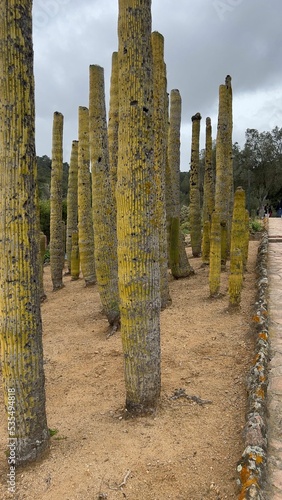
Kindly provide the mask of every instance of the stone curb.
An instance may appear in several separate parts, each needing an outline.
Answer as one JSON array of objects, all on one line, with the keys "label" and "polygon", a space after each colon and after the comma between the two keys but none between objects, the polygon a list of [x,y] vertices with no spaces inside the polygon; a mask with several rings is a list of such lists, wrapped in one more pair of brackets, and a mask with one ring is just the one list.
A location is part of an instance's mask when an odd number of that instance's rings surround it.
[{"label": "stone curb", "polygon": [[264,488],[266,477],[267,447],[267,407],[266,402],[268,378],[268,365],[270,358],[270,350],[268,324],[268,306],[267,302],[268,284],[267,257],[268,259],[268,232],[264,231],[259,245],[256,266],[257,276],[257,300],[255,304],[255,313],[253,319],[256,330],[256,346],[254,363],[247,378],[247,387],[248,397],[246,421],[244,429],[244,438],[245,448],[237,467],[237,471],[239,475],[238,483],[240,489],[239,500],[246,500],[250,499],[261,500],[265,500]]}]

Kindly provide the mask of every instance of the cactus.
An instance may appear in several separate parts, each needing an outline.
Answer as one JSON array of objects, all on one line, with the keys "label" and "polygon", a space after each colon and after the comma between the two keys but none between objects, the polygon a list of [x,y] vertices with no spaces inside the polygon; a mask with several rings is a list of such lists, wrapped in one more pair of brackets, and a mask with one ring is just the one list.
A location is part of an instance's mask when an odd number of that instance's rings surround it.
[{"label": "cactus", "polygon": [[218,121],[216,145],[216,174],[215,197],[215,209],[220,216],[221,230],[221,259],[224,266],[230,251],[230,233],[231,227],[232,205],[233,166],[232,165],[232,104],[231,78],[228,74],[225,84],[219,86],[219,98]]},{"label": "cactus", "polygon": [[[171,272],[175,279],[186,277],[190,275],[194,272],[190,265],[182,238],[181,231],[179,231],[179,240],[175,242],[175,218],[180,218],[180,136],[181,114],[181,96],[178,89],[173,89],[170,93],[170,118],[168,134],[168,160],[166,178],[166,201],[167,215],[169,256],[174,258],[172,262],[170,258]],[[175,259],[175,245],[178,245],[178,259]]]},{"label": "cactus", "polygon": [[214,207],[215,174],[212,162],[212,132],[211,119],[207,116],[206,121],[205,155],[204,187],[203,208],[203,212],[202,216],[203,224],[202,251],[201,250],[203,264],[209,264],[210,239],[211,217]]},{"label": "cactus", "polygon": [[67,263],[68,271],[71,275],[71,260],[72,240],[72,236],[73,232],[77,231],[78,217],[78,196],[77,192],[78,188],[78,141],[74,140],[72,144],[68,181],[67,202],[67,226],[66,247]]},{"label": "cactus", "polygon": [[119,285],[121,308],[121,328],[124,357],[126,396],[126,408],[131,414],[146,413],[155,409],[160,395],[160,314],[161,301],[160,296],[159,239],[154,170],[153,99],[153,78],[151,36],[151,0],[119,0],[118,36],[119,40],[118,60],[119,64],[119,94],[120,102],[118,168],[118,176],[116,193],[117,207],[118,258],[119,266]]},{"label": "cactus", "polygon": [[53,116],[52,150],[51,183],[50,210],[50,260],[51,276],[53,287],[53,292],[63,287],[63,283],[64,253],[63,243],[62,220],[62,187],[63,165],[63,128],[64,116],[59,112],[55,112]]},{"label": "cactus", "polygon": [[47,297],[44,290],[44,283],[43,279],[44,271],[44,262],[45,254],[47,246],[47,239],[46,234],[45,236],[43,232],[40,232],[40,242],[39,246],[40,250],[40,269],[39,276],[40,296],[41,302],[43,302]]},{"label": "cactus", "polygon": [[243,283],[243,260],[245,256],[246,236],[246,224],[245,191],[240,187],[238,187],[235,192],[233,214],[232,220],[231,239],[230,262],[229,291],[229,301],[230,305],[239,305],[241,297],[241,291]]},{"label": "cactus", "polygon": [[80,266],[79,247],[78,232],[73,230],[72,234],[71,255],[71,280],[75,281],[79,279],[80,271]]},{"label": "cactus", "polygon": [[94,235],[94,252],[97,283],[104,313],[106,315],[110,325],[119,325],[119,304],[117,258],[116,217],[116,206],[112,190],[110,178],[109,153],[107,129],[104,84],[104,69],[96,65],[91,65],[89,70],[90,82],[89,109],[90,143],[90,149],[92,173],[92,200]]},{"label": "cactus", "polygon": [[91,187],[90,164],[89,139],[89,111],[87,107],[79,106],[78,111],[78,198],[78,226],[79,248],[80,262],[82,274],[85,281],[85,286],[92,286],[96,283],[94,257],[94,245],[93,224],[91,206]]},{"label": "cactus", "polygon": [[167,161],[167,137],[168,115],[166,68],[164,60],[164,38],[159,32],[153,32],[151,37],[152,43],[153,65],[154,69],[153,73],[154,77],[153,83],[154,87],[154,113],[153,117],[154,123],[155,140],[154,147],[154,161],[156,185],[157,194],[156,199],[156,206],[159,230],[159,240],[160,244],[159,251],[161,302],[161,306],[163,310],[171,301],[168,282],[168,260],[166,214],[165,187],[165,169]]},{"label": "cactus", "polygon": [[209,280],[210,296],[215,297],[219,295],[220,287],[221,260],[221,232],[220,217],[218,213],[214,211],[212,215],[211,222],[210,247],[210,255],[209,276]]},{"label": "cactus", "polygon": [[113,200],[115,204],[115,193],[117,177],[118,151],[118,124],[119,108],[118,85],[118,53],[113,51],[112,58],[112,66],[110,88],[109,118],[108,123],[108,140],[109,154],[110,174],[112,193]]},{"label": "cactus", "polygon": [[200,128],[201,114],[197,112],[192,118],[192,138],[191,153],[190,176],[190,203],[189,208],[190,230],[192,253],[194,257],[200,256],[201,252],[201,208],[200,201],[199,178],[199,148]]},{"label": "cactus", "polygon": [[1,64],[0,93],[1,97],[0,108],[0,174],[1,178],[0,189],[0,313],[1,329],[0,327],[1,360],[4,400],[7,417],[6,427],[15,449],[10,457],[15,457],[15,463],[11,462],[11,469],[16,465],[22,465],[40,458],[48,447],[49,435],[46,419],[41,314],[40,309],[39,264],[39,228],[37,186],[37,171],[35,145],[35,117],[32,30],[32,0],[11,1],[0,3],[1,32],[0,37],[0,58]]}]

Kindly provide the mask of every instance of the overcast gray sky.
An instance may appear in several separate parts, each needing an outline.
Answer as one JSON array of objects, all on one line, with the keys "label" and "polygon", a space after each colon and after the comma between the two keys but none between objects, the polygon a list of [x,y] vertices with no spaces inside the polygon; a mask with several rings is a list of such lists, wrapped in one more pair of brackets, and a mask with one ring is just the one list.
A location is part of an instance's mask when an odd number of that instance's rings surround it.
[{"label": "overcast gray sky", "polygon": [[[168,92],[176,88],[180,91],[182,98],[181,171],[189,170],[191,147],[191,116],[198,112],[202,114],[200,147],[204,149],[205,117],[211,116],[214,139],[216,136],[218,101],[218,88],[228,74],[232,76],[233,96],[233,140],[243,146],[246,128],[257,128],[260,132],[270,130],[277,126],[282,128],[282,65],[281,61],[282,45],[282,0],[152,0],[152,29],[163,34],[165,41],[165,61],[167,66]],[[118,49],[117,30],[118,0],[35,0],[33,9],[36,101],[36,143],[37,155],[41,156],[45,154],[51,157],[51,147],[53,112],[60,111],[64,116],[64,161],[69,162],[72,139],[77,139],[77,125],[78,105],[88,106],[88,92],[89,64],[98,64],[105,69],[106,104],[108,110],[108,95],[111,71],[112,52]]]}]

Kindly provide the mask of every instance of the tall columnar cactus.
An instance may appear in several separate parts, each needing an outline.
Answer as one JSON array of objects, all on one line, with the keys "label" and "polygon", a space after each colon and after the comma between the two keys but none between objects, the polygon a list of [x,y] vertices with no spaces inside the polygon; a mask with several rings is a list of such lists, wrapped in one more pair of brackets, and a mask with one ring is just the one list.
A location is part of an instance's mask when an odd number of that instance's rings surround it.
[{"label": "tall columnar cactus", "polygon": [[72,234],[71,256],[71,279],[74,281],[79,279],[80,271],[80,267],[79,246],[78,232],[73,230]]},{"label": "tall columnar cactus", "polygon": [[115,326],[119,325],[119,320],[120,316],[119,309],[118,276],[116,224],[116,206],[111,185],[110,175],[109,154],[106,115],[104,80],[104,69],[96,65],[90,65],[90,72],[89,118],[90,128],[90,148],[92,175],[92,199],[94,234],[94,248],[96,275],[99,292],[104,312],[110,324]]},{"label": "tall columnar cactus", "polygon": [[5,408],[7,413],[8,445],[7,454],[12,460],[10,466],[24,464],[40,457],[49,445],[49,434],[46,420],[41,315],[40,310],[39,265],[39,226],[37,201],[37,173],[35,143],[35,120],[32,27],[32,0],[5,0],[0,3],[0,150],[0,318],[0,346]]},{"label": "tall columnar cactus", "polygon": [[93,223],[91,205],[91,188],[90,165],[89,136],[89,111],[87,107],[79,106],[78,113],[78,200],[78,226],[79,248],[80,261],[81,269],[86,286],[93,286],[96,282],[95,274],[94,251],[94,246]]},{"label": "tall columnar cactus", "polygon": [[63,165],[63,128],[64,116],[59,112],[55,112],[53,116],[52,149],[51,182],[50,211],[50,259],[51,277],[53,285],[53,290],[55,291],[63,287],[63,276],[62,276],[64,265],[64,250],[62,224],[62,187]]},{"label": "tall columnar cactus", "polygon": [[44,262],[47,245],[47,239],[46,235],[42,232],[40,232],[40,241],[39,245],[40,251],[40,271],[39,276],[40,296],[41,302],[43,302],[46,298],[47,297],[44,290]]},{"label": "tall columnar cactus", "polygon": [[182,236],[181,230],[174,230],[179,225],[180,213],[180,141],[181,109],[182,104],[179,89],[173,89],[170,93],[170,111],[168,137],[168,162],[166,178],[166,196],[167,219],[169,239],[169,261],[172,275],[177,279],[188,276],[194,272],[189,262],[186,252]]},{"label": "tall columnar cactus", "polygon": [[109,111],[108,128],[108,142],[109,152],[110,174],[111,184],[114,203],[115,201],[115,191],[117,179],[118,150],[118,129],[119,105],[118,82],[118,53],[113,51],[112,58],[112,68],[111,72],[110,93]]},{"label": "tall columnar cactus", "polygon": [[228,196],[229,206],[227,222],[228,249],[229,251],[230,249],[231,228],[233,212],[234,196],[234,186],[233,163],[233,142],[232,138],[233,128],[233,96],[231,80],[231,76],[227,75],[225,79],[225,83],[227,94],[228,120],[228,129],[227,150],[226,154],[227,160],[228,184],[229,195]]},{"label": "tall columnar cactus", "polygon": [[78,217],[78,196],[77,192],[78,188],[78,140],[73,140],[72,145],[68,180],[67,203],[67,225],[66,246],[67,264],[69,273],[71,273],[71,260],[72,238],[72,234],[77,231]]},{"label": "tall columnar cactus", "polygon": [[219,98],[218,121],[216,145],[216,175],[215,198],[215,210],[220,214],[221,232],[221,244],[222,248],[221,253],[222,263],[225,264],[230,251],[230,240],[232,196],[233,174],[233,170],[232,161],[230,161],[230,137],[232,139],[232,118],[229,113],[232,113],[231,98],[232,100],[231,85],[231,80],[229,76],[224,85],[219,85]]},{"label": "tall columnar cactus", "polygon": [[165,190],[165,172],[167,160],[167,143],[168,121],[167,83],[166,74],[166,66],[164,60],[164,38],[159,32],[153,32],[151,37],[152,43],[153,65],[153,73],[154,77],[153,81],[154,91],[154,116],[153,114],[155,139],[154,146],[154,163],[155,171],[156,193],[157,197],[156,202],[156,206],[158,221],[160,246],[159,251],[161,298],[161,304],[164,309],[171,301],[169,293],[168,276],[168,262],[167,239],[166,207]]},{"label": "tall columnar cactus", "polygon": [[221,232],[220,217],[218,213],[214,211],[211,218],[211,223],[210,246],[210,255],[209,276],[209,280],[210,296],[215,297],[219,294],[220,288],[221,261]]},{"label": "tall columnar cactus", "polygon": [[191,153],[190,176],[190,201],[189,210],[190,230],[192,253],[194,257],[198,257],[201,253],[201,231],[202,227],[201,220],[200,188],[199,181],[199,149],[200,129],[201,113],[197,113],[192,116],[192,138]]},{"label": "tall columnar cactus", "polygon": [[245,206],[246,202],[245,197],[245,191],[240,187],[238,187],[235,192],[233,214],[232,220],[231,239],[230,264],[229,289],[229,301],[230,305],[237,305],[240,303],[241,295],[241,291],[243,283],[243,261],[245,249],[246,235],[246,210]]},{"label": "tall columnar cactus", "polygon": [[204,264],[209,264],[210,239],[211,217],[214,207],[215,174],[215,171],[213,167],[212,156],[212,131],[211,120],[208,116],[206,119],[205,151],[205,160],[204,183],[203,211],[202,219],[203,221],[202,253],[202,260]]},{"label": "tall columnar cactus", "polygon": [[124,356],[126,395],[126,408],[133,413],[146,413],[156,407],[160,393],[160,305],[159,233],[157,217],[154,162],[153,107],[153,83],[151,35],[151,0],[119,0],[119,15],[118,26],[119,48],[118,54],[119,66],[119,93],[120,99],[117,197],[117,225],[118,243],[119,285],[121,308],[121,327]]}]

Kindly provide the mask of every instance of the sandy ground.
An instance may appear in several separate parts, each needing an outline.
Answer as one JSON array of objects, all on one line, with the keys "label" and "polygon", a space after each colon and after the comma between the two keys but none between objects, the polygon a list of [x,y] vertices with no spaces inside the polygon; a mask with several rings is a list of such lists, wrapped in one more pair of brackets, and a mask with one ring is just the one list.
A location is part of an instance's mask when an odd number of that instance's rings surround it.
[{"label": "sandy ground", "polygon": [[51,450],[45,460],[17,470],[17,493],[10,497],[7,490],[6,476],[8,469],[4,452],[7,444],[6,422],[2,403],[0,410],[0,499],[85,500],[91,499],[128,500],[209,500],[234,499],[238,497],[236,466],[244,449],[242,431],[245,421],[246,397],[246,377],[253,361],[254,339],[252,319],[256,293],[255,274],[258,241],[251,241],[240,310],[231,313],[228,308],[227,282],[228,272],[222,273],[221,298],[209,299],[208,268],[201,266],[201,258],[192,258],[188,247],[188,254],[196,275],[186,279],[170,282],[172,305],[161,313],[162,355],[162,392],[159,408],[156,415],[134,419],[123,419],[123,409],[125,398],[122,351],[120,332],[107,339],[108,325],[102,314],[97,288],[85,288],[83,279],[73,283],[67,275],[64,279],[65,287],[57,292],[52,292],[49,267],[45,267],[45,289],[48,297],[42,306],[44,337],[48,427],[59,431],[51,439]]}]

